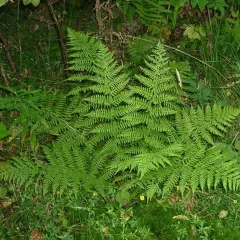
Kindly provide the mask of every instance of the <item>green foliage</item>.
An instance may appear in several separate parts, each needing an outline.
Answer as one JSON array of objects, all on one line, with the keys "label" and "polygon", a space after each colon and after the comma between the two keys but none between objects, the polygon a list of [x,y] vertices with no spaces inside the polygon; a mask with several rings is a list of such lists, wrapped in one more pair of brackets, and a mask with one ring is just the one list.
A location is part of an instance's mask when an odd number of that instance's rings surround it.
[{"label": "green foliage", "polygon": [[6,110],[11,112],[17,111],[16,117],[9,128],[9,132],[11,133],[11,138],[13,139],[22,134],[24,139],[25,135],[26,137],[27,132],[34,124],[38,124],[39,122],[43,122],[42,109],[45,104],[50,100],[51,96],[46,94],[39,90],[30,91],[22,89],[18,90],[13,90],[15,89],[8,88],[1,86],[2,92],[9,94],[6,96],[0,96],[0,111]]},{"label": "green foliage", "polygon": [[0,187],[0,199],[4,199],[7,195],[7,191],[8,192],[6,187]]},{"label": "green foliage", "polygon": [[[206,21],[205,30],[207,32],[211,32],[213,33],[200,41],[196,40],[194,43],[190,43],[193,51],[197,50],[199,54],[198,58],[207,64],[209,63],[211,67],[205,66],[201,63],[197,63],[197,61],[192,61],[191,64],[194,73],[197,72],[201,79],[196,79],[194,84],[198,87],[200,84],[204,87],[197,94],[199,97],[205,95],[204,103],[213,101],[213,99],[223,105],[230,104],[234,106],[237,106],[239,96],[238,71],[237,65],[239,60],[238,38],[238,34],[234,34],[235,24],[221,24],[227,20],[227,17],[221,20],[213,18],[210,23]],[[180,71],[180,66],[178,69],[181,76],[183,75]],[[230,17],[235,21],[238,18]],[[190,80],[195,77],[190,76]]]},{"label": "green foliage", "polygon": [[170,62],[170,66],[173,72],[173,74],[175,74],[180,87],[182,88],[184,98],[190,101],[191,102],[195,102],[201,105],[212,102],[212,94],[211,90],[203,81],[198,79],[197,74],[192,72],[192,69],[188,61],[184,61],[186,62]]},{"label": "green foliage", "polygon": [[223,16],[225,12],[225,8],[228,6],[226,2],[224,1],[226,0],[213,0],[215,1],[209,0],[192,0],[190,1],[192,6],[192,7],[196,7],[198,4],[198,6],[202,12],[206,7],[211,8],[215,10],[220,12],[222,16]]},{"label": "green foliage", "polygon": [[[14,239],[30,239],[33,235],[37,236],[41,235],[41,239],[47,240],[58,239],[72,240],[75,239],[84,239],[88,240],[97,239],[103,239],[107,238],[112,240],[116,239],[123,240],[127,239],[131,240],[138,239],[157,239],[150,230],[149,226],[144,224],[139,216],[133,211],[132,207],[128,206],[123,208],[113,201],[113,194],[105,195],[104,199],[95,192],[88,194],[80,194],[77,198],[67,195],[57,195],[54,199],[49,195],[43,196],[31,188],[27,189],[24,193],[19,193],[17,188],[14,188],[14,191],[9,191],[7,200],[4,200],[5,204],[0,210],[1,216],[6,217],[0,219],[1,223],[0,236],[1,240]],[[14,214],[7,216],[10,210],[15,209]],[[0,192],[1,195],[1,187]]]},{"label": "green foliage", "polygon": [[[50,94],[40,90],[28,90],[22,89],[16,90],[8,88],[2,86],[1,88],[5,94],[9,95],[0,97],[0,111],[11,111],[15,118],[10,125],[8,133],[11,137],[11,141],[20,136],[21,136],[22,140],[26,139],[29,134],[32,135],[45,134],[47,133],[56,136],[65,131],[68,130],[70,135],[70,131],[75,131],[74,127],[67,124],[71,116],[72,119],[72,111],[73,107],[76,107],[77,102],[75,99],[68,103],[65,95],[57,92]],[[66,106],[69,108],[66,111]]]},{"label": "green foliage", "polygon": [[[32,5],[36,7],[40,4],[40,0],[22,0],[22,3],[25,5],[27,5],[31,3]],[[9,0],[0,0],[0,7],[6,4]]]},{"label": "green foliage", "polygon": [[77,194],[80,187],[87,191],[92,190],[90,191],[97,190],[99,193],[111,186],[104,186],[105,182],[108,178],[108,175],[106,175],[106,169],[103,168],[103,164],[100,159],[96,159],[96,160],[88,163],[82,153],[77,148],[69,149],[67,145],[57,145],[55,144],[52,149],[46,148],[44,150],[45,153],[49,162],[49,164],[42,169],[43,179],[43,190],[45,194],[52,187],[52,192],[56,193],[57,190],[63,191],[72,188],[75,194]]},{"label": "green foliage", "polygon": [[[188,111],[184,110],[181,112],[176,113],[175,122],[172,126],[173,130],[168,132],[169,138],[171,137],[173,142],[170,149],[166,146],[160,145],[163,149],[161,151],[149,153],[148,155],[140,155],[116,165],[118,171],[128,169],[137,169],[139,180],[138,184],[144,189],[147,189],[147,197],[150,198],[159,190],[158,186],[163,185],[163,194],[168,194],[179,184],[183,194],[186,186],[191,186],[193,193],[199,185],[202,190],[213,187],[218,187],[219,183],[222,183],[224,188],[237,191],[239,187],[239,159],[228,158],[229,153],[225,154],[221,145],[215,144],[212,136],[221,136],[226,128],[239,113],[239,110],[225,107],[224,109],[214,104],[212,110],[208,105],[203,111],[200,107],[197,109],[192,108]],[[124,186],[124,189],[134,188],[137,180],[131,178],[134,176],[130,176],[131,180]],[[206,148],[207,143],[214,145],[212,148]],[[127,181],[124,176],[124,181]]]},{"label": "green foliage", "polygon": [[51,149],[46,147],[43,149],[47,159],[45,163],[41,162],[38,160],[30,159],[26,157],[12,159],[12,166],[1,170],[0,178],[7,181],[12,181],[21,186],[22,185],[28,186],[32,184],[32,180],[37,177],[43,182],[43,195],[50,191],[54,193],[72,190],[75,194],[79,193],[79,189],[83,189],[86,191],[93,191],[95,190],[103,194],[103,190],[107,189],[111,186],[105,182],[109,179],[109,174],[104,167],[101,159],[93,161],[89,163],[80,151],[76,148],[70,149],[67,144],[54,144]]},{"label": "green foliage", "polygon": [[223,137],[222,133],[226,132],[226,128],[230,126],[233,120],[237,117],[239,113],[239,109],[235,109],[231,107],[227,107],[223,108],[215,104],[212,108],[208,105],[203,109],[199,107],[196,109],[191,107],[189,111],[184,110],[180,113],[177,113],[175,121],[176,125],[176,129],[178,130],[178,135],[181,139],[185,140],[189,138],[189,137],[198,145],[204,144],[206,142],[210,144],[214,145],[213,135]]},{"label": "green foliage", "polygon": [[186,36],[192,41],[197,40],[195,39],[201,40],[201,39],[206,37],[206,33],[203,28],[202,26],[190,25],[186,26],[182,26],[186,28],[184,32],[184,36]]},{"label": "green foliage", "polygon": [[[221,191],[213,191],[209,193],[197,191],[194,197],[189,192],[181,198],[179,191],[175,191],[169,198],[156,199],[147,203],[136,198],[131,201],[119,206],[117,202],[113,201],[114,196],[111,192],[103,198],[95,192],[88,194],[84,193],[76,198],[67,194],[58,195],[54,198],[48,195],[43,197],[33,188],[29,188],[21,193],[18,188],[12,186],[0,188],[0,194],[5,195],[7,189],[7,196],[1,200],[1,220],[0,237],[2,240],[15,239],[26,239],[30,238],[31,233],[35,231],[42,235],[42,239],[50,240],[59,238],[68,239],[103,239],[107,237],[110,239],[157,239],[161,236],[168,240],[180,238],[187,239],[190,237],[200,239],[238,239],[240,235],[239,232],[239,201],[240,199],[238,194],[225,193]],[[12,214],[8,212],[15,210]]]},{"label": "green foliage", "polygon": [[174,0],[164,0],[160,1],[156,0],[148,0],[144,1],[140,0],[132,0],[126,1],[118,0],[118,2],[122,8],[123,12],[131,22],[137,14],[140,18],[142,23],[149,28],[150,31],[154,34],[161,34],[163,26],[167,26],[168,30],[169,29],[175,28],[177,21],[179,10],[182,7],[186,4],[191,3],[192,8],[199,7],[200,11],[202,11],[206,8],[216,11],[220,12],[222,17],[225,15],[225,10],[228,5],[224,0],[180,0],[182,1]]},{"label": "green foliage", "polygon": [[0,179],[2,180],[9,181],[9,182],[13,181],[20,186],[24,185],[23,184],[27,187],[28,185],[32,184],[32,180],[37,178],[35,177],[37,177],[39,173],[39,169],[37,165],[34,161],[29,161],[29,159],[25,157],[22,157],[21,160],[17,158],[13,159],[11,167],[3,168],[1,163],[1,165],[0,171],[1,169],[1,174]]},{"label": "green foliage", "polygon": [[0,7],[6,4],[6,1],[4,0],[0,0]]},{"label": "green foliage", "polygon": [[[199,107],[186,107],[181,97],[181,92],[169,66],[169,60],[161,43],[157,44],[145,62],[145,66],[141,68],[141,72],[130,81],[128,77],[117,64],[112,55],[103,44],[90,38],[86,35],[69,30],[71,64],[70,69],[75,71],[68,81],[78,82],[78,86],[69,92],[68,96],[50,99],[41,109],[39,129],[55,135],[56,139],[52,146],[43,147],[46,158],[43,163],[37,159],[21,158],[15,159],[14,165],[2,172],[1,178],[6,180],[29,185],[33,176],[38,176],[43,183],[43,193],[71,190],[77,195],[80,190],[104,192],[109,186],[110,178],[120,183],[120,191],[124,193],[131,189],[144,192],[150,200],[155,193],[169,194],[178,184],[183,195],[187,185],[194,193],[200,186],[201,190],[216,188],[222,185],[225,190],[238,191],[240,184],[239,178],[240,174],[238,160],[229,157],[218,142],[239,114],[240,110],[230,107],[222,107],[216,104]],[[5,105],[10,109],[21,106],[27,102],[29,107],[36,106],[29,103],[28,94],[24,92],[20,105],[13,105],[16,95],[13,99],[5,98]]]},{"label": "green foliage", "polygon": [[160,27],[162,24],[167,25],[168,23],[168,18],[172,19],[173,17],[173,13],[171,9],[170,8],[172,5],[171,1],[165,0],[166,1],[150,0],[143,1],[141,0],[137,0],[133,1],[132,0],[128,1],[118,1],[121,6],[122,6],[123,12],[127,15],[130,20],[131,21],[137,13],[140,17],[143,24],[147,26],[150,30],[151,32],[155,33],[159,33],[161,32]]},{"label": "green foliage", "polygon": [[130,57],[130,62],[131,60],[134,64],[139,65],[143,63],[146,55],[149,53],[156,43],[156,39],[148,35],[144,35],[139,37],[138,37],[131,42],[129,51]]},{"label": "green foliage", "polygon": [[0,139],[2,139],[6,137],[7,135],[8,137],[8,132],[5,126],[6,125],[0,124]]},{"label": "green foliage", "polygon": [[[69,80],[79,82],[79,86],[70,91],[68,95],[71,96],[82,96],[82,101],[73,111],[83,117],[79,124],[84,129],[92,132],[96,132],[99,126],[106,129],[107,133],[103,130],[101,134],[90,136],[92,138],[82,143],[87,146],[89,150],[94,147],[94,144],[115,134],[114,133],[115,124],[119,118],[132,109],[124,107],[125,103],[124,102],[129,98],[130,92],[126,90],[129,79],[125,73],[122,73],[122,69],[118,67],[116,62],[113,57],[113,56],[103,44],[99,42],[95,42],[92,38],[89,43],[89,39],[87,35],[83,35],[79,38],[79,34],[70,30],[69,33],[70,39],[74,46],[70,55],[72,59],[70,69],[76,71],[82,70],[82,72],[77,72],[70,77]],[[75,45],[74,39],[78,40]],[[83,39],[82,43],[79,39]]]}]

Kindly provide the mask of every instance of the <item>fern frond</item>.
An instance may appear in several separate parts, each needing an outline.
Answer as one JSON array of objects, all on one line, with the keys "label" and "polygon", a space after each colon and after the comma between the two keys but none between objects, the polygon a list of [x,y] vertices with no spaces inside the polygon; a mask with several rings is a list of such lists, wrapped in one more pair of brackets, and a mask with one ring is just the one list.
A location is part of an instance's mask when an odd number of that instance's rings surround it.
[{"label": "fern frond", "polygon": [[39,167],[33,160],[26,157],[22,157],[24,158],[14,158],[12,161],[12,165],[10,165],[4,169],[1,169],[0,174],[0,179],[3,180],[10,182],[14,182],[20,186],[25,185],[26,188],[29,185],[33,184],[33,183],[32,179],[36,178],[38,176],[39,172]]},{"label": "fern frond", "polygon": [[180,136],[183,140],[190,136],[198,145],[200,145],[205,142],[209,143],[213,145],[214,144],[214,140],[213,136],[223,136],[223,133],[227,131],[227,127],[231,126],[231,124],[236,117],[240,113],[240,109],[235,109],[231,107],[221,107],[215,104],[213,107],[208,106],[204,109],[199,107],[196,109],[193,107],[191,107],[190,111],[184,110],[181,114],[179,111],[176,115],[176,127]]},{"label": "fern frond", "polygon": [[[69,47],[69,54],[71,66],[70,65],[70,70],[79,71],[87,71],[92,72],[94,67],[94,62],[96,58],[98,49],[99,42],[94,40],[93,38],[88,38],[90,37],[86,34],[79,32],[77,32],[71,29],[68,29],[68,36],[70,40],[68,43]],[[71,79],[73,77],[70,77],[70,81]]]},{"label": "fern frond", "polygon": [[131,171],[136,169],[138,174],[140,175],[140,179],[144,177],[144,175],[150,171],[157,170],[157,169],[171,165],[171,158],[174,157],[180,157],[179,153],[183,150],[181,145],[173,145],[168,147],[163,145],[162,150],[157,150],[156,152],[152,152],[144,153],[137,155],[134,157],[120,163],[116,164],[117,171],[123,171],[129,168]]}]

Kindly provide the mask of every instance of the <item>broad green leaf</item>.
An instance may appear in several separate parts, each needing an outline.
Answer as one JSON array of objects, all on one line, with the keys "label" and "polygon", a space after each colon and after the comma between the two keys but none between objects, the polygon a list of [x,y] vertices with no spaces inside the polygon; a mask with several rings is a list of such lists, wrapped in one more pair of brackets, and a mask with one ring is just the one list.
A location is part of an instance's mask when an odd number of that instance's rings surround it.
[{"label": "broad green leaf", "polygon": [[34,151],[36,146],[37,141],[36,140],[36,134],[34,133],[33,132],[30,136],[30,146],[32,151]]},{"label": "broad green leaf", "polygon": [[208,4],[209,0],[199,0],[198,3],[198,5],[201,11],[203,11],[207,4]]},{"label": "broad green leaf", "polygon": [[227,150],[223,152],[224,156],[225,156],[230,160],[231,160],[238,156],[238,154],[231,149]]},{"label": "broad green leaf", "polygon": [[5,0],[0,0],[0,7],[4,5],[5,5],[6,1],[5,3]]},{"label": "broad green leaf", "polygon": [[240,150],[240,141],[236,141],[235,143],[235,147],[239,152]]},{"label": "broad green leaf", "polygon": [[116,196],[116,200],[121,204],[125,201],[129,201],[130,200],[130,196],[129,192],[125,191],[121,191],[117,193]]},{"label": "broad green leaf", "polygon": [[214,1],[209,4],[208,7],[211,8],[212,8],[217,11],[220,11],[221,15],[222,16],[223,16],[225,12],[225,8],[228,6],[226,2],[224,1],[226,0],[217,0],[219,1]]},{"label": "broad green leaf", "polygon": [[192,39],[192,41],[196,39],[201,40],[201,37],[206,37],[206,33],[202,26],[188,25],[186,28],[185,32],[184,30],[184,36],[187,36],[191,41]]},{"label": "broad green leaf", "polygon": [[211,89],[205,87],[202,91],[202,96],[204,101],[206,101],[210,98],[211,94]]},{"label": "broad green leaf", "polygon": [[65,217],[62,221],[62,226],[66,228],[68,227],[69,223],[67,219]]},{"label": "broad green leaf", "polygon": [[191,26],[188,26],[184,32],[184,36],[186,36],[191,40],[199,39],[200,41],[201,37],[200,39],[200,35],[196,30],[196,29],[194,25],[189,25]]},{"label": "broad green leaf", "polygon": [[7,193],[7,188],[4,187],[0,187],[0,199],[4,199],[6,197]]},{"label": "broad green leaf", "polygon": [[132,23],[135,15],[136,15],[136,10],[132,7],[130,7],[128,11],[128,15],[130,23]]},{"label": "broad green leaf", "polygon": [[22,0],[22,1],[24,5],[28,5],[31,1],[32,0]]},{"label": "broad green leaf", "polygon": [[8,137],[8,133],[6,127],[2,124],[0,124],[0,139],[2,139],[6,137],[7,135]]},{"label": "broad green leaf", "polygon": [[206,32],[202,26],[198,26],[200,27],[197,27],[197,29],[201,37],[206,37]]},{"label": "broad green leaf", "polygon": [[199,92],[200,91],[202,91],[205,87],[205,85],[203,81],[200,81],[198,85]]},{"label": "broad green leaf", "polygon": [[[239,14],[239,11],[234,11],[234,9],[232,8],[230,9],[231,15],[233,18],[238,18]],[[240,4],[240,3],[239,2],[239,4]]]},{"label": "broad green leaf", "polygon": [[191,0],[191,4],[193,8],[196,7],[197,3],[198,5],[198,0]]},{"label": "broad green leaf", "polygon": [[32,0],[31,2],[35,7],[39,5],[40,4],[40,0]]}]

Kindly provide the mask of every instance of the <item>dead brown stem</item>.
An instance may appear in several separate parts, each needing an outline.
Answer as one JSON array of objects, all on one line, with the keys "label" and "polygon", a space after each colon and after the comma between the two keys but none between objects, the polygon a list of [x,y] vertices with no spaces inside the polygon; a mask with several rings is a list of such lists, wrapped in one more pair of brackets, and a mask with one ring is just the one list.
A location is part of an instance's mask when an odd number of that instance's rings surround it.
[{"label": "dead brown stem", "polygon": [[10,50],[8,42],[5,36],[0,32],[0,39],[2,42],[4,46],[6,53],[6,55],[8,59],[9,63],[14,74],[17,79],[20,79],[20,76],[17,70],[16,69],[15,65],[10,53]]},{"label": "dead brown stem", "polygon": [[4,80],[4,85],[7,87],[9,87],[9,82],[6,76],[4,68],[3,69],[2,65],[0,65],[1,71],[2,76]]},{"label": "dead brown stem", "polygon": [[48,1],[48,3],[49,9],[53,18],[55,24],[57,29],[59,40],[61,48],[62,58],[63,56],[64,71],[67,77],[69,76],[67,63],[68,61],[67,55],[66,52],[66,47],[64,43],[63,38],[61,26],[59,23],[57,18],[54,12],[53,5],[52,7],[52,2],[49,0]]}]

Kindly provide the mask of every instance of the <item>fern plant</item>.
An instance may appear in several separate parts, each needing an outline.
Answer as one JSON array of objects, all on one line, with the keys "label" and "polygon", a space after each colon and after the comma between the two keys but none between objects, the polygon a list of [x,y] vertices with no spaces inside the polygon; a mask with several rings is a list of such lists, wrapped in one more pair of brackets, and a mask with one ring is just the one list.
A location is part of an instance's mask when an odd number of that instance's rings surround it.
[{"label": "fern plant", "polygon": [[35,175],[43,182],[44,192],[53,191],[63,191],[72,188],[76,195],[81,189],[90,190],[104,191],[112,181],[118,182],[119,189],[125,193],[132,189],[145,192],[149,200],[156,193],[168,194],[179,184],[182,194],[186,188],[191,188],[194,193],[197,188],[204,189],[216,188],[222,185],[224,189],[238,191],[240,184],[239,179],[240,175],[239,162],[235,159],[231,159],[222,148],[219,140],[231,125],[238,115],[240,110],[230,107],[221,107],[216,104],[201,107],[187,106],[182,99],[178,84],[169,68],[169,60],[162,44],[158,43],[145,62],[145,66],[141,68],[141,73],[135,75],[135,79],[131,79],[121,71],[113,57],[103,44],[90,38],[86,35],[69,30],[71,59],[71,69],[73,73],[69,80],[77,82],[79,85],[57,101],[49,104],[52,114],[47,110],[41,109],[45,113],[44,124],[54,130],[56,138],[51,146],[44,146],[45,161],[28,158],[18,158],[14,160],[14,164],[2,170],[1,179],[26,184],[30,183]]},{"label": "fern plant", "polygon": [[43,195],[49,192],[54,193],[66,191],[72,192],[76,195],[78,194],[80,189],[88,191],[97,191],[101,193],[110,187],[109,181],[110,173],[105,170],[104,166],[95,161],[88,162],[81,151],[77,148],[70,148],[68,144],[58,143],[54,143],[52,147],[45,147],[43,148],[46,159],[44,162],[37,159],[27,157],[15,158],[11,161],[11,164],[1,164],[0,169],[3,173],[0,175],[0,179],[7,181],[12,181],[21,186],[25,186],[26,187],[32,184],[34,179],[38,178],[39,182],[42,182]]}]

